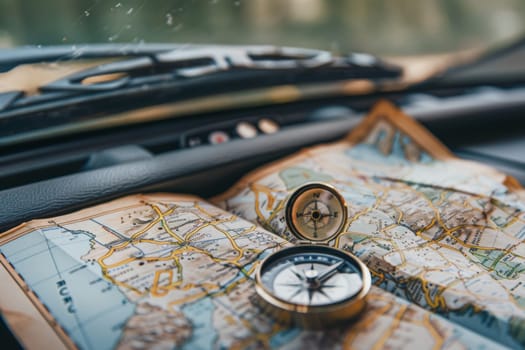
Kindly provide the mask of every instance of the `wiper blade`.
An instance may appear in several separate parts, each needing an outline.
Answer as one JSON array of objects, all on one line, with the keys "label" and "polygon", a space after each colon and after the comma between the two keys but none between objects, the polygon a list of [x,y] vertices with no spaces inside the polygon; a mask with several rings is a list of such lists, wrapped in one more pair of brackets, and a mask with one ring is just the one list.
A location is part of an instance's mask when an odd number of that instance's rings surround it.
[{"label": "wiper blade", "polygon": [[[134,79],[149,77],[148,82],[156,82],[152,77],[156,75],[159,81],[174,79],[186,79],[227,72],[253,72],[302,71],[316,69],[324,69],[325,74],[329,71],[340,73],[339,78],[343,79],[351,77],[373,79],[398,77],[401,73],[399,68],[383,63],[373,56],[364,54],[351,54],[347,56],[337,57],[326,51],[291,48],[281,48],[270,46],[236,47],[217,46],[189,47],[188,48],[161,53],[147,57],[143,57],[106,64],[66,77],[41,87],[41,91],[105,91],[118,89],[128,85],[133,85]],[[86,80],[100,78],[106,81],[90,84]],[[145,79],[135,81],[143,85]]]},{"label": "wiper blade", "polygon": [[88,45],[38,46],[28,46],[12,49],[0,49],[0,73],[6,72],[19,65],[26,64],[48,62],[55,62],[97,58],[110,58],[127,57],[148,56],[168,51],[180,49],[189,46],[184,44],[90,44]]}]

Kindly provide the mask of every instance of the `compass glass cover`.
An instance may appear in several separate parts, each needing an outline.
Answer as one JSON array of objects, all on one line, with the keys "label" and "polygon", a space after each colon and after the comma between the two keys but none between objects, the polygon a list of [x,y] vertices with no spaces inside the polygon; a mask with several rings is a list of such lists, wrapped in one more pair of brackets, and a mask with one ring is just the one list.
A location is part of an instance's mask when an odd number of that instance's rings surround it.
[{"label": "compass glass cover", "polygon": [[280,256],[264,265],[261,271],[261,280],[266,289],[276,297],[286,302],[299,305],[314,306],[324,306],[343,302],[351,299],[359,293],[363,286],[363,279],[359,268],[355,262],[349,257],[334,255],[326,252],[322,248],[317,251],[309,251],[293,253]]}]

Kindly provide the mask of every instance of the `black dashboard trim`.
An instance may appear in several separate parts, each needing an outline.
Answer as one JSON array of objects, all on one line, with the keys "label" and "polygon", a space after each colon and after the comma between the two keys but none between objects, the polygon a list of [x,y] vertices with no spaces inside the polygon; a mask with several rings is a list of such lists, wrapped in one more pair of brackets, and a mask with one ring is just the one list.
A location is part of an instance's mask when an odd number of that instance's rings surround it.
[{"label": "black dashboard trim", "polygon": [[[320,122],[313,122],[286,128],[277,133],[246,140],[238,139],[225,144],[204,146],[167,152],[146,160],[136,161],[59,177],[0,191],[0,230],[6,230],[27,220],[58,215],[128,194],[149,191],[169,191],[186,193],[190,192],[203,196],[214,195],[224,190],[242,174],[266,162],[277,159],[307,146],[335,140],[342,137],[358,123],[361,118],[356,117]],[[525,105],[525,89],[519,89],[501,99],[487,98],[482,94],[476,98],[449,98],[447,103],[413,104],[403,109],[424,124],[448,145],[454,145],[462,136],[466,127],[476,129],[476,124],[503,122],[504,126],[511,122],[518,130],[525,130],[519,116]],[[470,152],[467,158],[485,162],[513,175],[525,184],[525,162],[517,164],[491,159]],[[195,182],[199,174],[208,186],[196,186]],[[488,125],[489,130],[494,126]]]}]

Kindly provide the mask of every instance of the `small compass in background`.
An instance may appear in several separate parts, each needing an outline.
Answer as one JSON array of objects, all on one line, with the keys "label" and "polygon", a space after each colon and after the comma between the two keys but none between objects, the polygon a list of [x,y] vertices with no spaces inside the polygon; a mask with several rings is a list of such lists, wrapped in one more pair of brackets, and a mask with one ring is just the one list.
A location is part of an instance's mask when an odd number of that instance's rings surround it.
[{"label": "small compass in background", "polygon": [[286,207],[286,221],[290,230],[295,236],[301,240],[314,241],[327,241],[343,231],[347,220],[347,208],[345,200],[334,187],[323,183],[308,183],[295,191],[288,200]]}]

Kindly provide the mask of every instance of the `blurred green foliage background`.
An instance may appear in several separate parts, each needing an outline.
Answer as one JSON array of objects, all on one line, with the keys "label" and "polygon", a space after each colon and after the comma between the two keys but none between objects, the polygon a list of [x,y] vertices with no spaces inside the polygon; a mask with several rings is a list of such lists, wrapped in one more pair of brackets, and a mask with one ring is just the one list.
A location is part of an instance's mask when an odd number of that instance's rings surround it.
[{"label": "blurred green foliage background", "polygon": [[0,0],[0,47],[35,45],[123,42],[139,43],[152,42],[243,44],[269,44],[327,49],[337,52],[363,51],[384,55],[405,55],[439,53],[485,47],[519,38],[525,31],[525,0],[519,0],[266,0],[26,0]]}]

